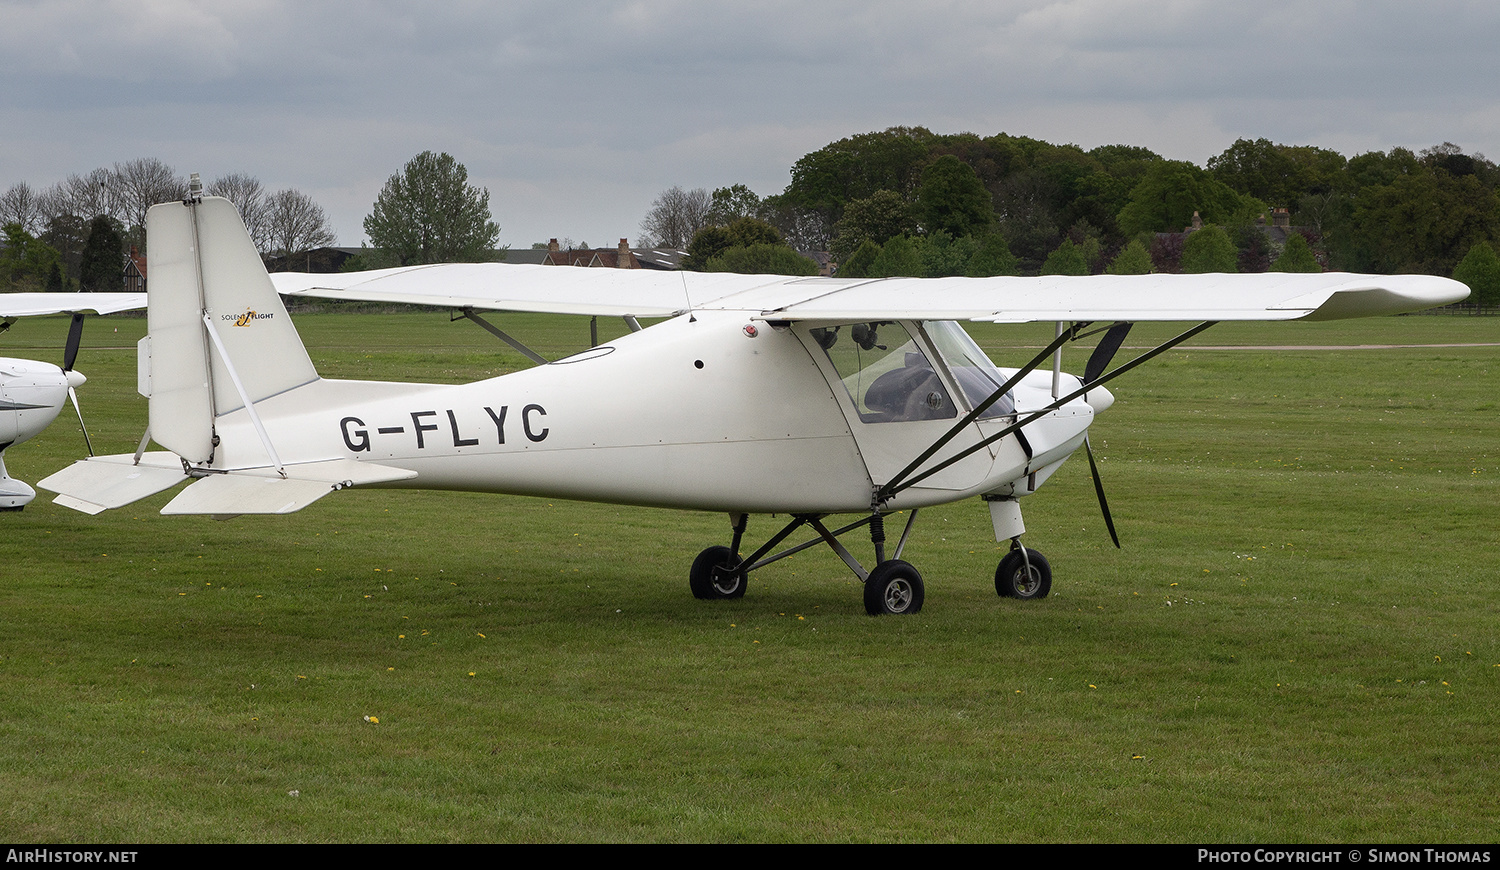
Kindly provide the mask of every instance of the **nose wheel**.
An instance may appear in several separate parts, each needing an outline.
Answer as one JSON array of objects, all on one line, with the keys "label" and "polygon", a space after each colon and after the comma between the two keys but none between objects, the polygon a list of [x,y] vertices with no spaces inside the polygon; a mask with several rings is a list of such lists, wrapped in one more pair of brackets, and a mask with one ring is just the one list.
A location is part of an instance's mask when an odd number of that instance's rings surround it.
[{"label": "nose wheel", "polygon": [[1041,553],[1035,550],[1016,546],[998,564],[995,576],[995,587],[999,596],[1023,599],[1044,599],[1050,592],[1052,576],[1050,566]]}]

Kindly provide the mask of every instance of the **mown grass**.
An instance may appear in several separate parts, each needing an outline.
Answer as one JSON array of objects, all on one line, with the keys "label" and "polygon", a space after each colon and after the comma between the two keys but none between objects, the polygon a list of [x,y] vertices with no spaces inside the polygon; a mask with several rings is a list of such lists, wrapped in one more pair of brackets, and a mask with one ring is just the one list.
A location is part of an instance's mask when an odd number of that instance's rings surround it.
[{"label": "mown grass", "polygon": [[[0,778],[0,835],[11,840],[225,841],[690,840],[733,841],[1488,841],[1498,823],[1500,656],[1494,577],[1500,438],[1494,386],[1495,348],[1272,352],[1184,349],[1112,385],[1119,400],[1092,433],[1126,549],[1112,549],[1099,521],[1085,462],[1071,463],[1025,506],[1029,542],[1052,560],[1055,595],[1040,603],[997,599],[990,578],[1000,552],[978,501],[925,511],[907,555],[928,581],[926,609],[914,618],[865,617],[855,581],[831,554],[813,550],[754,574],[745,600],[707,604],[687,595],[686,568],[699,548],[728,539],[724,517],[472,494],[344,492],[290,517],[212,520],[157,515],[168,494],[93,519],[39,500],[22,513],[0,514]],[[327,376],[458,382],[519,366],[522,359],[470,324],[448,324],[444,314],[298,316],[313,359]],[[131,451],[144,424],[144,401],[134,396],[134,351],[144,320],[93,319],[77,366],[91,378],[81,393],[98,448]],[[1487,318],[1411,317],[1314,325],[1219,325],[1195,341],[1207,345],[1500,342],[1500,324]],[[66,418],[5,457],[13,475],[35,482],[82,451],[78,428]],[[511,316],[502,325],[552,356],[586,341],[586,321]],[[0,342],[0,355],[60,358],[65,319],[18,323]],[[1051,334],[1045,326],[975,329],[1000,362],[1015,364]]]}]

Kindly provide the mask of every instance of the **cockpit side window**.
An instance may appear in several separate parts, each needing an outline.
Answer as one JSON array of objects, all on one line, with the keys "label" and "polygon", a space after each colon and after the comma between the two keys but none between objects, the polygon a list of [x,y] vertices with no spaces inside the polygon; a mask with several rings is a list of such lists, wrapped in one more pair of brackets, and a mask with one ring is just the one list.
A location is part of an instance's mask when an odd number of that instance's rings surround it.
[{"label": "cockpit side window", "polygon": [[[983,351],[957,322],[950,321],[927,321],[921,325],[967,399],[972,409],[988,398],[1004,384],[1005,379]],[[981,414],[980,420],[1011,415],[1015,410],[1013,394],[1008,392]]]},{"label": "cockpit side window", "polygon": [[847,390],[862,421],[868,423],[897,422],[955,418],[957,410],[931,363],[911,335],[901,324],[893,322],[870,322],[810,329],[810,335],[823,348]]}]

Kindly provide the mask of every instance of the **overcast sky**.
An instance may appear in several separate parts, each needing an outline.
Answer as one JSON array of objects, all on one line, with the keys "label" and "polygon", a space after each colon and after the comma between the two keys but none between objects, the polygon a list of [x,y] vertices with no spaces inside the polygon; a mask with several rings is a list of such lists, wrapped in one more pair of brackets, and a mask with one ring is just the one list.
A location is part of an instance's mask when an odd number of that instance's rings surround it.
[{"label": "overcast sky", "polygon": [[21,180],[43,188],[67,176],[139,157],[154,157],[208,180],[233,170],[258,176],[269,190],[298,187],[327,209],[342,245],[363,241],[362,221],[386,179],[421,150],[447,151],[468,167],[471,182],[488,188],[502,241],[518,248],[559,236],[602,246],[640,235],[639,223],[656,195],[671,185],[712,188],[743,182],[763,196],[783,190],[794,160],[841,137],[897,125],[924,126],[938,132],[1008,133],[1079,145],[1132,144],[1201,165],[1241,136],[1331,148],[1348,155],[1400,146],[1416,149],[1447,141],[1500,159],[1500,4],[1489,2],[1382,2],[1226,3],[1215,0],[1132,0],[893,2],[464,2],[460,3],[131,0],[0,1],[0,191]]}]

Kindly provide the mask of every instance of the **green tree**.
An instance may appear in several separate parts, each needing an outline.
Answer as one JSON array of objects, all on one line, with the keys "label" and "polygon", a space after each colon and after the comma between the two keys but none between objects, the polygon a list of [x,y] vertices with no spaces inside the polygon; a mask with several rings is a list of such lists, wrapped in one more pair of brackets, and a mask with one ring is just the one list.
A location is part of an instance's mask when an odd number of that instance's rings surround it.
[{"label": "green tree", "polygon": [[1131,191],[1128,204],[1121,210],[1117,219],[1120,230],[1128,237],[1143,232],[1180,232],[1191,223],[1194,212],[1198,212],[1205,224],[1227,222],[1244,207],[1241,196],[1203,170],[1185,161],[1162,161],[1152,165],[1140,183]]},{"label": "green tree", "polygon": [[714,225],[725,225],[740,217],[761,217],[762,199],[743,184],[736,184],[730,187],[715,189],[711,195],[710,206],[706,218],[708,223]]},{"label": "green tree", "polygon": [[924,267],[916,245],[904,235],[899,235],[885,242],[880,253],[871,264],[868,277],[925,277]]},{"label": "green tree", "polygon": [[752,245],[730,247],[708,260],[706,272],[730,272],[744,274],[759,274],[813,276],[818,274],[818,263],[781,244],[757,243]]},{"label": "green tree", "polygon": [[995,220],[991,195],[973,168],[952,155],[943,155],[928,165],[922,174],[916,197],[916,211],[926,233],[945,232],[956,238],[980,234],[988,230]]},{"label": "green tree", "polygon": [[1252,223],[1240,223],[1226,228],[1227,232],[1237,248],[1237,271],[1244,273],[1259,273],[1268,271],[1275,253],[1274,245],[1263,227]]},{"label": "green tree", "polygon": [[1382,273],[1450,274],[1467,250],[1480,241],[1500,237],[1500,198],[1475,175],[1455,176],[1445,171],[1431,171],[1417,163],[1411,174],[1397,174],[1390,184],[1367,185],[1356,193],[1349,218],[1330,231],[1330,246],[1337,251],[1339,268]]},{"label": "green tree", "polygon": [[862,278],[870,276],[869,269],[881,250],[881,246],[866,238],[847,260],[839,264],[837,277]]},{"label": "green tree", "polygon": [[1152,271],[1153,263],[1146,245],[1139,239],[1134,239],[1122,249],[1106,270],[1107,274],[1118,275],[1127,275],[1148,274]]},{"label": "green tree", "polygon": [[87,292],[117,291],[123,289],[124,241],[116,221],[104,215],[98,215],[90,222],[88,236],[83,248],[78,276],[80,289]]},{"label": "green tree", "polygon": [[1040,271],[1040,275],[1088,275],[1089,271],[1083,250],[1070,239],[1064,239],[1062,243],[1048,256]]},{"label": "green tree", "polygon": [[708,271],[708,262],[728,249],[735,247],[747,247],[762,244],[786,246],[780,234],[769,222],[751,217],[741,217],[724,226],[706,226],[696,232],[686,247],[688,254],[682,261],[682,268],[691,271]]},{"label": "green tree", "polygon": [[39,239],[58,251],[61,259],[61,267],[64,274],[74,279],[73,284],[80,274],[82,254],[90,232],[90,221],[75,214],[66,212],[53,216],[45,222],[45,230],[38,235]]},{"label": "green tree", "polygon": [[797,250],[828,250],[830,246],[831,223],[823,213],[797,205],[783,194],[764,197],[761,201],[759,216],[768,221],[781,233],[787,244]]},{"label": "green tree", "polygon": [[908,196],[914,188],[935,137],[925,128],[892,127],[884,131],[858,135],[837,141],[798,160],[791,169],[792,180],[784,194],[793,204],[822,212],[830,224],[841,218],[845,204],[852,200],[868,197],[879,190],[892,190]]},{"label": "green tree", "polygon": [[55,249],[32,236],[18,223],[12,222],[3,226],[4,246],[0,250],[0,289],[15,291],[43,291],[52,279],[52,272],[59,266],[60,256]]},{"label": "green tree", "polygon": [[1220,273],[1233,273],[1237,271],[1238,249],[1225,231],[1220,226],[1210,225],[1190,234],[1184,244],[1181,262],[1181,272],[1189,274]]},{"label": "green tree", "polygon": [[1298,232],[1293,232],[1287,239],[1282,252],[1271,265],[1269,271],[1289,273],[1316,273],[1322,271],[1311,247],[1304,236]]},{"label": "green tree", "polygon": [[1016,276],[1020,274],[1020,261],[1011,251],[1003,235],[997,232],[991,232],[980,238],[978,247],[970,258],[964,274],[969,277]]},{"label": "green tree", "polygon": [[970,261],[979,248],[979,242],[972,237],[953,238],[947,231],[937,230],[917,240],[918,255],[923,265],[922,274],[926,277],[948,277],[965,275]]},{"label": "green tree", "polygon": [[378,196],[371,214],[363,222],[372,247],[400,266],[447,262],[481,262],[495,259],[499,228],[491,218],[488,190],[468,185],[466,168],[449,155],[425,151],[408,162],[401,173],[391,176]]},{"label": "green tree", "polygon": [[1239,139],[1224,152],[1208,161],[1207,169],[1220,181],[1235,190],[1278,205],[1288,205],[1301,194],[1295,178],[1297,168],[1290,156],[1280,147],[1263,138],[1257,140]]},{"label": "green tree", "polygon": [[879,190],[869,196],[849,202],[844,209],[843,217],[834,224],[830,253],[836,262],[842,262],[867,240],[881,247],[890,239],[898,235],[909,235],[915,232],[916,227],[911,207],[899,193],[891,190]]},{"label": "green tree", "polygon": [[1500,258],[1489,241],[1480,241],[1472,246],[1452,274],[1452,278],[1469,286],[1472,294],[1470,300],[1482,306],[1491,306],[1500,305]]}]

